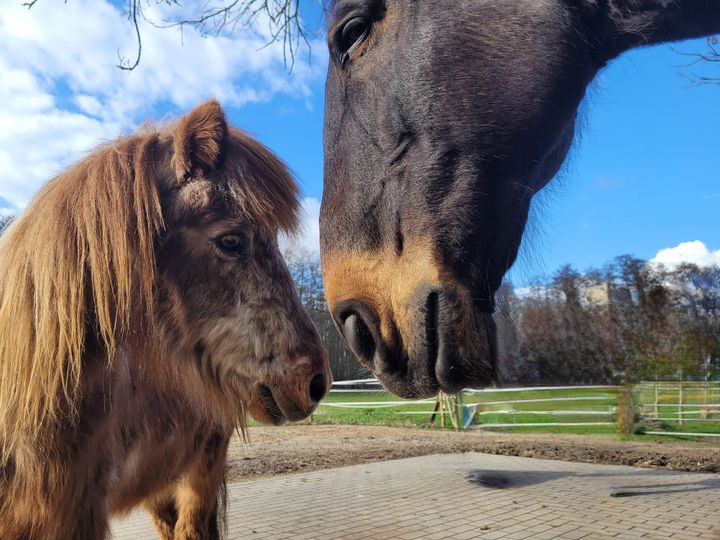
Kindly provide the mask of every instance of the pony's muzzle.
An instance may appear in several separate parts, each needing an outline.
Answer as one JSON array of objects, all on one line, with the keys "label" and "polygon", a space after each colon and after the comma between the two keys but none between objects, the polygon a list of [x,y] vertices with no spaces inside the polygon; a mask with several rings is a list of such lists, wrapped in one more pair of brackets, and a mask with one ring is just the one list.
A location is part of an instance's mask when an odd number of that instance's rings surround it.
[{"label": "pony's muzzle", "polygon": [[280,425],[288,421],[298,421],[307,418],[315,409],[330,389],[332,377],[327,358],[324,352],[316,358],[302,357],[284,361],[292,362],[294,366],[287,368],[295,373],[291,375],[286,372],[284,376],[260,383],[255,387],[249,408],[254,419],[265,424]]},{"label": "pony's muzzle", "polygon": [[284,386],[281,391],[277,392],[278,404],[286,419],[293,422],[303,420],[312,414],[329,390],[332,378],[329,371],[323,371],[317,372],[306,380],[307,381],[299,387],[299,391],[286,390]]}]

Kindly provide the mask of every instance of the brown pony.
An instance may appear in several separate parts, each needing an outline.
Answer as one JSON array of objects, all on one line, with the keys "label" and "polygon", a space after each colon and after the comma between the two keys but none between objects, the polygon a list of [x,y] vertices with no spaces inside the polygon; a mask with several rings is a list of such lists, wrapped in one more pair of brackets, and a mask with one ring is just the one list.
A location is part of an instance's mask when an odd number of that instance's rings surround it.
[{"label": "brown pony", "polygon": [[219,537],[218,509],[228,441],[236,426],[243,427],[246,409],[259,421],[275,424],[307,417],[326,392],[332,376],[318,336],[301,305],[277,245],[277,232],[295,230],[298,212],[297,189],[285,166],[269,151],[242,132],[228,127],[221,106],[210,100],[172,126],[144,131],[101,147],[45,185],[23,215],[7,230],[0,242],[0,538],[98,539],[108,535],[108,517],[143,504],[151,513],[162,538],[202,539]]}]

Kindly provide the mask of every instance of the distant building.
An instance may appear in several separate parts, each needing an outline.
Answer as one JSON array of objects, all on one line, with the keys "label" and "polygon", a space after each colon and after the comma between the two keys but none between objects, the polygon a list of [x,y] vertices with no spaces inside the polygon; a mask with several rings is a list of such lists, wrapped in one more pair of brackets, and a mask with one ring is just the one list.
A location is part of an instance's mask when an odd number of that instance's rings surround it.
[{"label": "distant building", "polygon": [[581,301],[585,304],[600,306],[604,306],[610,304],[610,289],[608,283],[606,282],[596,285],[581,287],[580,291],[581,297]]}]

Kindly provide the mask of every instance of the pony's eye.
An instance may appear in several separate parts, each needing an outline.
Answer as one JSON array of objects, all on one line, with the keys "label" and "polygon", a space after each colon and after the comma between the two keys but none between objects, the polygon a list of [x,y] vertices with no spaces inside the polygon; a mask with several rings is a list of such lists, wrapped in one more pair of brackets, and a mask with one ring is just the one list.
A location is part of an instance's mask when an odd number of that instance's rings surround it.
[{"label": "pony's eye", "polygon": [[247,253],[247,247],[245,239],[241,236],[237,234],[228,234],[221,236],[215,240],[216,245],[226,254],[235,258],[244,258]]},{"label": "pony's eye", "polygon": [[340,54],[341,63],[345,64],[349,59],[350,54],[362,43],[369,33],[370,28],[370,24],[369,20],[361,17],[357,17],[348,21],[341,30],[339,36],[338,47]]}]

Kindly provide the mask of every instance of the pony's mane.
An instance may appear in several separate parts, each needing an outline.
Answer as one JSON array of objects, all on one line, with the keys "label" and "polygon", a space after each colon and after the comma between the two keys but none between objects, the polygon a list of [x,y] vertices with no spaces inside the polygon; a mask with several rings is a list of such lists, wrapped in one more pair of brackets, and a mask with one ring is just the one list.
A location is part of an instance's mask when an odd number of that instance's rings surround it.
[{"label": "pony's mane", "polygon": [[[170,166],[168,130],[148,129],[100,147],[46,184],[25,211],[0,237],[0,465],[24,441],[35,441],[50,423],[71,421],[76,417],[84,358],[89,354],[102,354],[110,363],[122,340],[132,334],[133,339],[142,339],[142,328],[152,328],[156,269],[155,244],[173,218],[164,214],[168,178],[176,180]],[[238,130],[227,130],[222,150],[226,157],[218,172],[232,171],[223,182],[223,200],[231,198],[240,212],[271,230],[296,230],[298,219],[297,186],[283,164],[270,151]]]},{"label": "pony's mane", "polygon": [[281,231],[292,235],[298,232],[300,211],[298,186],[288,168],[273,152],[241,130],[230,127],[225,152],[225,165],[220,171],[223,177],[216,182],[215,196],[231,206],[230,213],[238,212],[271,233],[276,234]]}]

